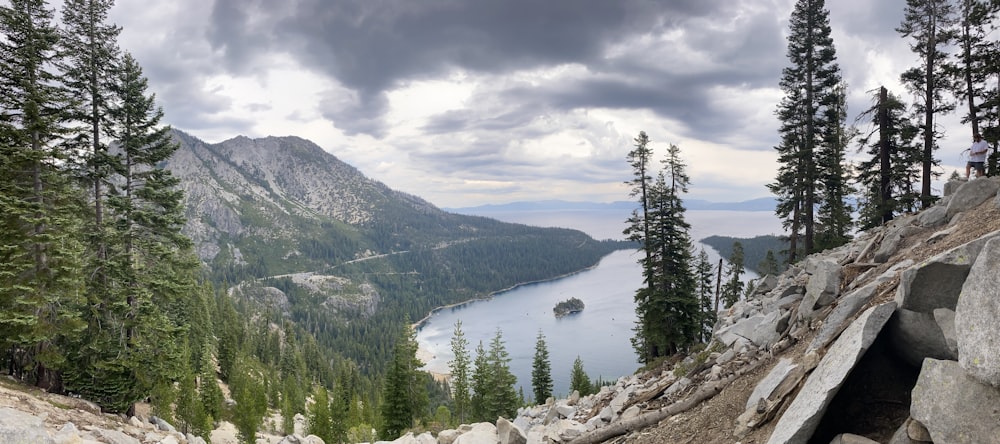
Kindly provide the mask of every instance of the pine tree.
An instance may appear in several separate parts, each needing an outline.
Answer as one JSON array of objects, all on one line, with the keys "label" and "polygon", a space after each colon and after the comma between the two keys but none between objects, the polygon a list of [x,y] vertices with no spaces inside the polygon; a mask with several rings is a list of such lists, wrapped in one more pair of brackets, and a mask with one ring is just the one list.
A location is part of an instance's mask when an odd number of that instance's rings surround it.
[{"label": "pine tree", "polygon": [[392,359],[388,367],[384,382],[383,397],[381,408],[383,423],[381,434],[383,438],[394,439],[398,437],[413,425],[414,419],[422,417],[426,412],[428,401],[428,397],[421,373],[418,369],[422,365],[416,357],[417,347],[415,332],[406,326],[402,334],[398,337],[394,350]]},{"label": "pine tree", "polygon": [[768,249],[764,259],[759,263],[757,267],[761,274],[765,276],[767,275],[776,276],[781,272],[781,268],[777,260],[773,250]]},{"label": "pine tree", "polygon": [[472,376],[472,387],[473,391],[470,399],[471,417],[471,421],[476,422],[488,421],[490,418],[487,396],[492,387],[491,385],[493,380],[486,350],[481,340],[477,346]]},{"label": "pine tree", "polygon": [[717,318],[717,314],[714,308],[715,284],[715,274],[713,264],[709,261],[709,257],[703,247],[699,254],[694,273],[697,285],[697,294],[700,306],[700,327],[698,340],[702,342],[707,342],[711,337]]},{"label": "pine tree", "polygon": [[551,364],[549,358],[549,354],[543,333],[539,331],[536,340],[535,351],[532,368],[532,385],[534,400],[536,404],[542,404],[552,395],[553,387],[553,382],[551,374]]},{"label": "pine tree", "polygon": [[953,3],[949,0],[907,0],[903,21],[897,31],[904,37],[911,39],[910,49],[919,57],[921,65],[907,70],[901,76],[901,81],[915,95],[914,111],[923,117],[923,122],[919,127],[923,136],[921,185],[920,200],[922,208],[927,208],[933,204],[936,199],[931,195],[931,181],[936,175],[932,168],[939,163],[934,157],[934,152],[937,148],[937,142],[941,135],[936,129],[935,118],[938,114],[952,111],[955,105],[945,99],[945,93],[954,89],[945,71],[946,49],[954,40],[953,26],[955,22]]},{"label": "pine tree", "polygon": [[743,283],[741,277],[744,273],[744,251],[741,243],[737,241],[733,243],[732,252],[728,260],[728,265],[726,271],[726,281],[722,289],[722,297],[724,301],[725,307],[730,307],[738,301],[743,293]]},{"label": "pine tree", "polygon": [[700,335],[701,310],[696,294],[697,285],[693,271],[692,245],[688,232],[690,226],[684,219],[684,209],[680,195],[687,191],[689,180],[677,146],[671,145],[663,162],[664,169],[658,174],[653,184],[647,189],[648,236],[641,241],[650,262],[643,266],[646,280],[650,285],[637,291],[635,298],[636,304],[637,322],[632,342],[641,362],[647,363],[657,358],[677,353],[695,342]]},{"label": "pine tree", "polygon": [[[634,179],[625,183],[630,186],[630,197],[638,198],[639,208],[633,211],[631,217],[626,221],[627,227],[623,232],[629,241],[642,242],[650,237],[650,229],[649,189],[653,184],[651,160],[653,152],[649,146],[650,140],[644,131],[640,131],[639,135],[634,139],[635,148],[627,154],[627,159],[633,170]],[[649,290],[654,286],[650,280],[652,263],[652,251],[644,247],[645,260],[640,262],[643,266],[645,283]]]},{"label": "pine tree", "polygon": [[209,421],[217,421],[222,419],[224,396],[218,384],[216,373],[212,359],[212,350],[210,345],[206,342],[201,357],[201,365],[199,375],[199,391],[201,403]]},{"label": "pine tree", "polygon": [[495,336],[491,341],[488,353],[488,363],[490,367],[491,389],[487,394],[488,418],[504,417],[509,419],[515,417],[517,409],[521,404],[515,387],[517,380],[511,371],[509,364],[511,360],[505,346],[502,336],[502,332],[498,327]]},{"label": "pine tree", "polygon": [[817,151],[817,167],[820,174],[820,205],[817,211],[818,219],[815,237],[815,250],[820,251],[844,245],[852,238],[851,231],[853,226],[851,206],[847,202],[847,197],[855,193],[850,184],[850,176],[845,165],[845,153],[850,140],[854,133],[845,129],[846,111],[846,87],[841,83],[834,88],[834,92],[829,98],[832,102],[828,103],[824,117],[830,128]]},{"label": "pine tree", "polygon": [[104,221],[105,191],[112,174],[107,142],[103,136],[102,129],[110,112],[111,99],[110,94],[114,71],[120,55],[116,40],[122,28],[107,24],[108,14],[114,4],[113,0],[65,0],[62,9],[63,26],[60,43],[66,57],[61,64],[62,78],[68,88],[78,100],[72,110],[73,119],[85,125],[74,137],[76,148],[84,152],[85,165],[83,174],[92,187],[92,194],[89,199],[93,207],[90,262],[88,269],[92,270],[89,291],[92,298],[105,294],[107,282],[103,265],[107,258],[106,244],[108,235]]},{"label": "pine tree", "polygon": [[108,190],[108,217],[113,229],[107,240],[106,274],[108,281],[103,297],[95,300],[90,310],[97,315],[91,320],[87,334],[82,338],[72,371],[67,373],[67,383],[74,391],[95,400],[107,410],[115,412],[128,411],[134,402],[144,397],[152,387],[178,379],[185,363],[180,355],[186,321],[180,314],[186,298],[197,291],[198,260],[193,255],[191,241],[180,233],[184,223],[181,191],[178,179],[161,165],[179,147],[170,140],[169,128],[159,125],[164,112],[155,105],[155,97],[147,94],[148,83],[136,61],[126,53],[112,88],[113,103],[108,116],[106,132],[118,145],[113,164],[116,186]]},{"label": "pine tree", "polygon": [[83,328],[80,310],[83,306],[81,263],[83,253],[80,198],[64,169],[72,161],[72,153],[66,149],[65,142],[71,127],[67,110],[73,106],[72,99],[58,78],[55,68],[59,60],[57,29],[52,23],[53,14],[42,0],[13,0],[0,7],[0,159],[0,268],[0,352],[11,356],[10,365],[14,375],[42,387],[57,391],[61,390],[56,373],[64,364],[67,356],[63,340],[77,335]]},{"label": "pine tree", "polygon": [[333,423],[331,415],[329,397],[326,388],[318,386],[314,392],[314,401],[309,410],[308,423],[308,434],[315,435],[320,438],[325,442],[331,443],[335,442],[333,435]]},{"label": "pine tree", "polygon": [[451,373],[451,386],[455,409],[455,416],[459,423],[465,423],[470,413],[470,386],[471,380],[470,367],[471,363],[468,348],[468,342],[461,328],[462,324],[460,319],[455,324],[451,344],[451,348],[454,358],[448,363]]},{"label": "pine tree", "polygon": [[589,377],[584,370],[583,363],[580,357],[577,356],[572,366],[570,382],[570,390],[578,392],[580,396],[587,396],[594,390]]},{"label": "pine tree", "polygon": [[[871,131],[859,138],[858,152],[867,148],[868,159],[860,161],[856,169],[858,173],[856,177],[860,190],[858,227],[862,229],[874,228],[890,220],[897,214],[917,210],[920,195],[913,185],[920,180],[921,148],[914,141],[920,132],[907,116],[906,105],[894,95],[881,88],[875,95],[873,107],[861,114],[871,118]],[[885,153],[886,171],[883,171],[883,149]],[[885,190],[881,183],[886,180]]]},{"label": "pine tree", "polygon": [[[780,86],[785,95],[778,106],[780,144],[775,148],[778,152],[779,169],[776,181],[767,187],[779,198],[776,213],[790,232],[789,260],[793,262],[798,259],[800,249],[806,256],[814,251],[817,219],[814,209],[823,203],[822,187],[832,187],[831,198],[837,198],[842,181],[835,170],[842,163],[837,161],[838,153],[842,160],[843,141],[841,76],[832,39],[828,13],[822,0],[798,0],[791,16],[787,55],[791,64],[782,71]],[[843,202],[829,202],[831,211],[838,211]],[[821,221],[821,224],[838,224],[843,221]]]}]

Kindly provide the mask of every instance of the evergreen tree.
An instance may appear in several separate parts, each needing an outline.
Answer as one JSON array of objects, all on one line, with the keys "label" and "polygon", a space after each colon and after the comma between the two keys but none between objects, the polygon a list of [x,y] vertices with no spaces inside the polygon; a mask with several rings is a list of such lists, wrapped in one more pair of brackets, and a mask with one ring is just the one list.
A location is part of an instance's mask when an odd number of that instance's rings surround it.
[{"label": "evergreen tree", "polygon": [[224,396],[218,384],[216,373],[212,360],[211,346],[206,343],[201,358],[201,364],[199,376],[199,388],[200,400],[204,410],[210,421],[216,421],[221,420],[223,408]]},{"label": "evergreen tree", "polygon": [[176,417],[179,421],[179,430],[183,433],[189,433],[207,439],[213,427],[208,414],[205,409],[197,389],[196,378],[190,367],[181,379],[178,386],[176,405]]},{"label": "evergreen tree", "polygon": [[87,334],[82,339],[72,372],[67,373],[67,382],[74,391],[95,400],[109,411],[124,412],[157,385],[177,380],[185,363],[180,354],[186,321],[178,310],[196,289],[198,263],[192,252],[192,243],[180,231],[184,223],[181,192],[178,179],[161,166],[179,147],[170,140],[169,128],[161,126],[162,110],[155,105],[155,97],[147,94],[148,83],[136,61],[126,53],[112,88],[113,104],[108,116],[106,132],[116,141],[118,149],[113,164],[116,186],[108,191],[109,218],[113,218],[113,231],[108,239],[106,275],[109,281],[103,298],[92,301],[91,312],[97,314],[91,320]]},{"label": "evergreen tree", "polygon": [[384,382],[383,397],[381,409],[383,424],[381,432],[382,437],[388,439],[394,439],[402,435],[404,431],[412,427],[414,419],[424,417],[428,402],[428,397],[419,368],[423,364],[416,358],[417,347],[415,331],[404,325],[404,330],[397,340],[394,350],[392,360],[389,364]]},{"label": "evergreen tree", "polygon": [[766,254],[765,258],[757,265],[761,275],[768,275],[777,276],[781,272],[781,268],[774,254],[774,251],[769,249]]},{"label": "evergreen tree", "polygon": [[821,251],[846,244],[852,237],[850,233],[853,226],[851,206],[847,202],[847,197],[855,193],[850,184],[850,176],[845,165],[845,153],[850,140],[854,134],[845,129],[846,111],[846,87],[841,83],[835,87],[835,92],[828,98],[833,101],[827,107],[824,117],[830,128],[817,151],[817,167],[820,174],[820,204],[817,211],[818,219],[815,237],[815,251]]},{"label": "evergreen tree", "polygon": [[253,364],[248,356],[242,356],[237,362],[230,380],[230,387],[235,406],[232,413],[232,420],[237,429],[238,437],[241,443],[255,444],[257,432],[262,423],[263,416],[266,411],[267,403],[260,371]]},{"label": "evergreen tree", "polygon": [[553,384],[551,373],[551,364],[549,358],[549,354],[543,333],[539,330],[536,342],[535,351],[532,368],[532,384],[534,400],[536,404],[540,404],[545,403],[548,398],[552,396]]},{"label": "evergreen tree", "polygon": [[695,269],[694,274],[696,278],[697,292],[701,313],[698,340],[702,342],[707,342],[711,337],[717,318],[714,301],[715,293],[715,275],[713,264],[709,261],[709,257],[703,247],[698,255],[698,259],[695,265]]},{"label": "evergreen tree", "polygon": [[652,285],[638,290],[635,297],[637,317],[636,334],[631,340],[641,362],[647,363],[657,358],[677,353],[697,341],[700,336],[701,311],[696,293],[697,284],[693,272],[692,244],[688,232],[690,226],[684,219],[684,209],[680,195],[687,191],[689,180],[677,146],[671,145],[663,162],[664,168],[647,191],[648,205],[648,237],[642,240],[643,248],[647,250],[647,257],[650,263],[643,266],[646,281]]},{"label": "evergreen tree", "polygon": [[57,391],[62,390],[56,373],[65,363],[67,355],[62,339],[76,336],[83,328],[80,310],[83,305],[81,262],[83,254],[80,197],[64,169],[72,159],[72,153],[66,149],[65,140],[71,128],[67,111],[74,104],[57,75],[55,68],[59,60],[57,29],[52,22],[53,14],[42,0],[13,0],[0,7],[0,161],[0,275],[0,351],[8,356],[13,375],[42,387]]},{"label": "evergreen tree", "polygon": [[570,390],[578,392],[580,396],[586,396],[592,393],[593,389],[590,379],[584,370],[583,363],[580,357],[578,356],[574,361],[571,372]]},{"label": "evergreen tree", "polygon": [[742,244],[738,241],[733,243],[733,250],[731,255],[728,260],[728,266],[726,270],[726,281],[722,289],[722,297],[724,301],[725,307],[730,307],[738,301],[743,293],[743,283],[740,278],[744,273],[744,254]]},{"label": "evergreen tree", "polygon": [[98,298],[107,292],[106,270],[103,265],[107,259],[106,243],[108,234],[104,222],[105,190],[112,175],[107,142],[102,135],[102,129],[110,112],[113,75],[120,55],[116,40],[122,28],[107,24],[108,14],[114,4],[113,0],[64,0],[62,10],[63,27],[61,35],[61,47],[66,57],[61,66],[62,78],[68,88],[78,100],[72,110],[73,119],[85,125],[74,137],[76,148],[84,152],[85,164],[83,175],[92,188],[90,201],[93,206],[90,263],[87,268],[93,271],[89,281],[91,298]]},{"label": "evergreen tree", "polygon": [[[859,228],[868,229],[879,226],[891,219],[896,214],[917,210],[920,195],[913,185],[920,180],[921,148],[914,142],[920,131],[907,117],[906,105],[894,95],[881,88],[875,96],[874,105],[861,116],[870,116],[872,130],[859,138],[858,152],[866,148],[869,158],[859,162],[856,177],[861,193],[859,201]],[[882,151],[885,150],[887,169],[883,171]],[[886,179],[886,190],[881,184]]]},{"label": "evergreen tree", "polygon": [[455,324],[451,344],[451,348],[454,358],[448,363],[451,373],[451,386],[455,409],[455,416],[459,423],[465,423],[470,413],[470,385],[471,381],[470,366],[471,365],[467,341],[461,328],[462,324],[459,319]]},{"label": "evergreen tree", "polygon": [[[649,189],[653,184],[651,160],[653,152],[649,146],[650,140],[644,131],[640,131],[639,135],[634,139],[635,148],[627,154],[627,159],[633,170],[634,179],[625,183],[630,186],[630,197],[638,198],[639,208],[633,211],[631,217],[626,221],[627,227],[623,232],[628,240],[635,242],[643,242],[650,237],[650,229]],[[640,262],[643,266],[645,282],[647,288],[650,292],[654,284],[650,281],[652,262],[652,251],[644,246],[645,260]]]},{"label": "evergreen tree", "polygon": [[[838,199],[843,181],[834,168],[839,168],[843,154],[843,107],[841,79],[829,23],[829,15],[823,0],[798,0],[791,16],[787,55],[791,64],[783,70],[780,85],[784,95],[778,107],[780,143],[776,148],[778,152],[779,169],[776,181],[767,187],[777,196],[778,203],[776,213],[790,232],[789,261],[798,260],[799,250],[807,256],[815,249],[816,219],[815,208],[823,203],[822,187],[832,188],[829,198]],[[830,202],[830,212],[839,211],[843,202]],[[819,221],[837,227],[842,221]]]},{"label": "evergreen tree", "polygon": [[497,417],[513,418],[520,403],[515,387],[516,377],[511,373],[509,365],[510,359],[502,338],[502,331],[498,328],[488,350],[484,349],[481,341],[477,349],[477,354],[473,376],[473,385],[474,391],[471,402],[474,421],[495,421]]},{"label": "evergreen tree", "polygon": [[333,423],[330,410],[329,396],[325,387],[318,386],[314,392],[314,401],[309,410],[308,423],[308,434],[315,435],[323,440],[323,442],[331,443],[335,442],[333,435]]},{"label": "evergreen tree", "polygon": [[473,391],[470,399],[471,417],[471,421],[476,422],[489,421],[489,416],[487,398],[489,392],[492,388],[491,384],[493,380],[486,350],[481,340],[477,346],[472,377],[472,387]]},{"label": "evergreen tree", "polygon": [[946,49],[954,40],[953,26],[955,22],[954,7],[951,0],[907,0],[903,22],[896,30],[904,37],[911,39],[910,49],[920,58],[920,66],[908,69],[901,76],[901,80],[915,97],[914,111],[924,119],[919,127],[923,138],[923,144],[921,156],[922,164],[920,202],[922,208],[927,208],[936,200],[931,194],[931,181],[935,175],[933,168],[939,162],[934,157],[934,152],[937,148],[937,142],[941,135],[936,129],[935,116],[952,111],[955,105],[945,99],[945,93],[954,89],[945,71]]}]

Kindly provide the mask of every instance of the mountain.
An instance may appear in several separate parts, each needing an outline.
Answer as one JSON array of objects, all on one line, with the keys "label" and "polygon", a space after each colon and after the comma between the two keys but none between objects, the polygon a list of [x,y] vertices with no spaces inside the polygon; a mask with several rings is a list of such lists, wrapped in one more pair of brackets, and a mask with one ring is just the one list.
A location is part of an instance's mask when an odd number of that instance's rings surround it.
[{"label": "mountain", "polygon": [[172,137],[181,146],[165,166],[178,178],[185,195],[187,224],[184,229],[215,286],[226,286],[232,296],[255,303],[262,312],[292,320],[309,330],[319,343],[375,371],[386,361],[395,325],[422,318],[433,308],[486,296],[517,284],[549,279],[595,265],[603,255],[628,244],[595,240],[581,231],[558,228],[541,228],[501,222],[490,218],[449,213],[416,196],[397,191],[371,179],[310,141],[298,137],[236,138],[212,145],[175,129]]},{"label": "mountain", "polygon": [[[487,214],[499,212],[554,211],[578,211],[582,210],[595,211],[621,211],[628,212],[637,206],[634,202],[626,201],[617,201],[609,203],[587,202],[555,200],[544,200],[542,201],[523,201],[504,204],[491,204],[472,207],[450,208],[445,210],[461,214]],[[697,199],[685,199],[684,203],[687,210],[719,210],[742,211],[775,211],[776,199],[769,197],[755,199],[738,202],[713,202]]]}]

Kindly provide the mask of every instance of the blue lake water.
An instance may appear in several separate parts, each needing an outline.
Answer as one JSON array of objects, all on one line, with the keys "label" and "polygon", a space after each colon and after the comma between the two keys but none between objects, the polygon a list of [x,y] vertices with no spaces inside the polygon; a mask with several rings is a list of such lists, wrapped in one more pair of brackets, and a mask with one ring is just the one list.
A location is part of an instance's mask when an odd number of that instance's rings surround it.
[{"label": "blue lake water", "polygon": [[[526,285],[498,294],[492,299],[438,311],[425,322],[416,337],[426,359],[426,370],[438,373],[448,373],[448,361],[452,359],[450,343],[456,321],[461,320],[463,332],[470,345],[470,355],[474,360],[476,347],[481,340],[486,350],[499,328],[511,359],[510,366],[526,396],[531,397],[531,370],[537,334],[543,333],[549,351],[555,395],[568,395],[569,380],[573,361],[579,356],[591,380],[599,378],[612,381],[624,375],[633,374],[639,366],[630,341],[635,320],[633,294],[643,283],[637,252],[623,249],[604,257],[596,267],[558,280]],[[621,239],[627,214],[614,211],[573,211],[543,212],[530,212],[481,214],[502,220],[540,226],[554,226],[579,229],[598,239]],[[743,237],[781,233],[780,223],[771,212],[706,211],[687,211],[686,220],[692,225],[691,238],[696,240],[712,235]],[[581,298],[586,307],[583,312],[557,319],[551,310],[557,303],[571,297]],[[704,246],[712,262],[717,265],[719,256],[713,249]]]}]

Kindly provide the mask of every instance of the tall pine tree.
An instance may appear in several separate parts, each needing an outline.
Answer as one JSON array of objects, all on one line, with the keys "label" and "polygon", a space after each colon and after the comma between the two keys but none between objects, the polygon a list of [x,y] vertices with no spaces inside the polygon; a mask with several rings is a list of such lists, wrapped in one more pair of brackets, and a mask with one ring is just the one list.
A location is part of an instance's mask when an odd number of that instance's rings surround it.
[{"label": "tall pine tree", "polygon": [[914,111],[923,118],[919,126],[923,139],[921,159],[922,165],[920,200],[922,208],[928,208],[935,200],[931,193],[931,180],[936,175],[932,168],[939,163],[934,157],[934,152],[937,148],[937,142],[943,134],[938,132],[935,118],[940,114],[952,111],[955,107],[954,103],[947,100],[945,94],[954,89],[950,78],[946,73],[946,49],[954,40],[955,11],[951,0],[907,0],[903,22],[896,30],[904,37],[911,39],[910,48],[920,58],[920,65],[906,70],[901,76],[902,82],[915,97]]},{"label": "tall pine tree", "polygon": [[14,375],[45,388],[61,390],[56,371],[65,364],[66,356],[63,339],[75,336],[84,328],[80,311],[83,306],[82,280],[81,199],[65,169],[73,157],[66,144],[66,138],[72,129],[67,111],[75,105],[55,72],[59,59],[57,30],[53,22],[53,13],[42,0],[11,0],[7,6],[0,6],[0,175],[3,179],[0,183],[0,352],[7,354]]},{"label": "tall pine tree", "polygon": [[469,417],[471,408],[470,404],[471,364],[468,347],[468,342],[461,328],[462,324],[459,319],[455,324],[451,344],[451,349],[454,357],[449,363],[451,374],[450,380],[455,409],[455,417],[460,423],[464,423]]},{"label": "tall pine tree", "polygon": [[[783,70],[779,85],[785,94],[778,107],[780,143],[776,148],[778,152],[779,169],[776,181],[768,186],[777,197],[778,203],[776,213],[790,232],[789,262],[797,260],[800,253],[807,255],[815,250],[817,223],[834,227],[834,236],[839,237],[843,220],[817,221],[816,208],[823,203],[823,198],[841,199],[846,181],[837,175],[843,158],[843,106],[841,76],[832,39],[828,13],[823,0],[798,0],[791,16],[787,55],[791,64]],[[844,202],[828,202],[830,212],[822,216],[838,216]],[[822,193],[825,186],[832,191],[826,197]]]},{"label": "tall pine tree", "polygon": [[532,387],[535,404],[543,404],[548,398],[552,396],[553,386],[553,382],[551,374],[551,366],[548,349],[543,333],[539,330],[536,342],[532,368]]}]

